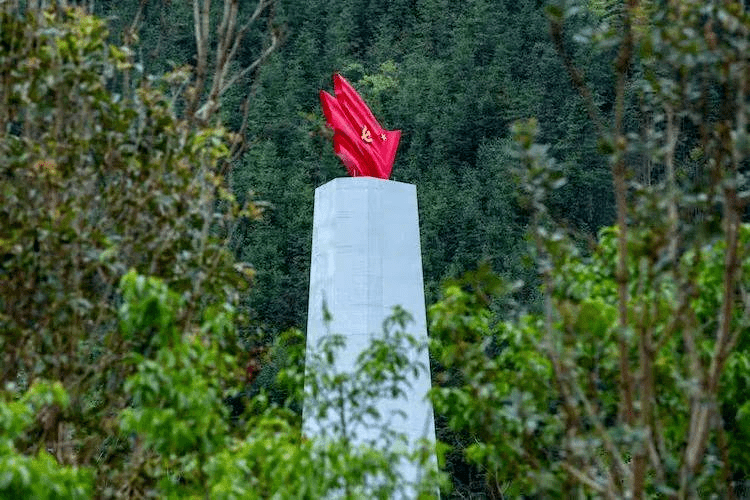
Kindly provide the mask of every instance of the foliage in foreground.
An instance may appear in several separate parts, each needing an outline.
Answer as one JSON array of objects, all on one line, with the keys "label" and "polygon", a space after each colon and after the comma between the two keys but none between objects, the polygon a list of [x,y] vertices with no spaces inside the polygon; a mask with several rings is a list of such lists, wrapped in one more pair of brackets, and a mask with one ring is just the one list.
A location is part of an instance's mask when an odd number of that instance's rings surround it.
[{"label": "foliage in foreground", "polygon": [[46,450],[39,450],[36,456],[21,455],[14,445],[14,441],[20,438],[33,424],[40,414],[48,414],[67,408],[70,402],[67,394],[60,383],[37,382],[21,397],[15,401],[0,401],[0,479],[0,495],[4,498],[33,499],[85,499],[91,496],[92,476],[91,471],[72,467],[61,466],[55,458]]},{"label": "foliage in foreground", "polygon": [[[251,272],[234,262],[226,244],[238,217],[254,216],[253,206],[241,211],[220,176],[233,139],[220,127],[212,128],[179,118],[181,72],[142,82],[135,92],[129,92],[127,49],[107,45],[105,23],[72,8],[20,12],[4,3],[0,12],[0,129],[0,331],[0,498],[324,498],[334,491],[357,492],[376,471],[389,471],[402,454],[383,455],[334,436],[323,447],[301,437],[297,417],[282,404],[273,405],[262,392],[248,397],[244,365],[256,366],[237,339],[235,306]],[[379,485],[378,497],[388,498],[397,480]],[[389,367],[374,361],[371,369],[387,374]]]},{"label": "foliage in foreground", "polygon": [[[409,487],[393,466],[405,453],[404,449],[385,454],[365,447],[354,447],[346,433],[333,433],[322,446],[301,437],[296,415],[272,404],[261,394],[248,398],[242,366],[258,362],[247,358],[237,340],[234,309],[248,267],[234,265],[226,243],[238,216],[252,216],[254,207],[242,212],[226,189],[220,172],[230,151],[231,137],[223,129],[202,126],[180,117],[182,70],[159,79],[144,79],[134,93],[129,90],[130,65],[127,48],[107,45],[105,23],[74,9],[29,10],[21,13],[4,3],[0,19],[2,86],[0,161],[1,174],[0,293],[2,429],[0,496],[16,498],[172,498],[258,498],[277,497],[322,498],[337,490],[352,498],[363,491],[387,499],[393,490]],[[404,364],[386,365],[382,353],[399,350],[390,342],[382,342],[366,363],[370,374],[393,375],[380,384],[367,380],[367,391],[401,391],[402,379],[393,371]],[[348,401],[363,396],[349,386],[341,396]]]},{"label": "foliage in foreground", "polygon": [[[321,497],[332,491],[357,491],[368,474],[391,465],[390,458],[351,449],[345,440],[320,449],[299,435],[295,418],[258,396],[234,419],[225,402],[238,395],[242,378],[234,329],[233,310],[242,276],[225,249],[233,217],[242,213],[224,188],[216,165],[228,155],[227,136],[221,129],[197,127],[175,117],[169,81],[148,80],[132,95],[113,91],[129,63],[124,50],[105,45],[103,23],[74,11],[51,11],[24,18],[3,9],[0,30],[2,82],[0,157],[0,325],[2,329],[0,479],[1,494],[16,497],[170,497],[263,498],[276,495]],[[657,8],[650,2],[629,1],[617,15],[576,37],[604,53],[616,46],[613,116],[603,113],[566,50],[565,22],[577,12],[550,8],[552,34],[564,62],[586,104],[614,182],[619,223],[586,252],[577,247],[550,221],[549,194],[564,181],[544,145],[536,144],[533,121],[515,127],[522,180],[544,295],[543,312],[499,323],[484,306],[486,297],[453,286],[433,311],[433,332],[442,336],[436,348],[451,387],[435,391],[435,403],[452,428],[469,436],[468,459],[485,467],[489,491],[507,495],[691,498],[716,493],[731,498],[737,481],[747,478],[748,400],[748,228],[740,224],[747,202],[747,41],[750,22],[737,3],[683,1]],[[646,124],[638,135],[626,119],[638,107]],[[646,6],[653,26],[641,25]],[[634,164],[649,175],[630,176]],[[350,482],[327,481],[339,472]],[[319,474],[321,462],[332,475]]]},{"label": "foliage in foreground", "polygon": [[[447,416],[449,428],[470,434],[476,440],[464,450],[469,460],[481,466],[490,481],[507,496],[574,494],[577,481],[590,493],[601,494],[599,481],[630,467],[638,453],[657,453],[663,468],[652,470],[647,479],[647,495],[675,496],[679,489],[679,474],[691,430],[691,407],[697,392],[707,399],[704,375],[716,343],[712,334],[716,311],[722,297],[722,264],[725,254],[722,242],[702,248],[698,265],[694,254],[686,254],[682,265],[691,266],[700,289],[690,301],[692,312],[678,311],[675,282],[666,278],[656,287],[644,261],[631,258],[630,265],[634,281],[628,313],[635,326],[628,334],[629,360],[635,366],[647,359],[651,380],[638,382],[642,391],[647,383],[653,384],[650,420],[652,427],[624,423],[618,389],[621,378],[618,356],[621,337],[617,324],[617,286],[612,263],[616,253],[615,229],[603,229],[599,244],[588,257],[575,254],[564,257],[555,275],[555,294],[551,297],[554,320],[548,325],[543,314],[524,315],[517,320],[496,322],[483,297],[494,292],[489,276],[476,282],[479,287],[454,284],[445,288],[442,300],[431,308],[433,343],[444,371],[446,387],[434,389],[435,411]],[[750,438],[750,349],[746,311],[736,308],[732,327],[742,329],[743,339],[728,357],[713,404],[720,411],[698,474],[692,480],[691,486],[702,493],[727,491],[730,482],[749,476],[747,443]],[[689,321],[703,330],[694,354],[685,349],[679,321]],[[637,351],[637,339],[647,333],[655,336],[648,358]],[[745,259],[740,286],[750,288],[750,259]],[[750,245],[750,225],[743,225],[741,243],[745,249]]]},{"label": "foliage in foreground", "polygon": [[[353,456],[362,461],[348,475],[336,477],[339,467],[324,467],[323,472],[327,480],[336,482],[347,497],[358,498],[370,497],[387,498],[432,498],[440,488],[447,488],[447,478],[437,470],[435,443],[425,440],[411,443],[402,427],[404,409],[397,404],[391,405],[389,411],[383,408],[383,401],[408,401],[407,390],[419,376],[428,376],[428,368],[418,361],[418,353],[427,348],[408,333],[408,324],[414,320],[408,312],[397,306],[383,322],[382,331],[373,337],[368,347],[358,354],[354,361],[343,358],[346,337],[334,333],[322,337],[319,346],[308,346],[305,363],[305,417],[305,432],[315,436],[329,456]],[[331,445],[346,453],[331,453]],[[408,477],[409,471],[415,472],[417,477]],[[347,367],[347,361],[353,361],[351,367]]]},{"label": "foliage in foreground", "polygon": [[[518,122],[514,127],[522,200],[532,217],[529,233],[545,298],[542,311],[501,323],[492,316],[478,296],[461,287],[447,288],[445,298],[432,309],[432,333],[441,339],[436,348],[451,385],[435,391],[435,405],[455,431],[466,433],[476,441],[464,450],[469,459],[485,468],[488,488],[496,494],[612,498],[674,498],[735,497],[750,475],[747,457],[750,362],[750,226],[742,223],[748,204],[747,84],[750,73],[746,52],[750,35],[750,18],[739,2],[622,2],[621,13],[577,34],[576,41],[594,46],[603,54],[618,48],[613,58],[614,109],[611,117],[603,112],[568,47],[565,24],[582,10],[553,3],[548,10],[552,38],[597,130],[601,153],[610,164],[617,208],[617,225],[604,231],[585,249],[554,221],[549,207],[554,191],[566,182],[561,168],[551,156],[549,146],[537,143],[537,121]],[[632,174],[646,167],[647,177]]]},{"label": "foliage in foreground", "polygon": [[[209,310],[198,333],[180,331],[176,314],[186,305],[160,280],[130,272],[120,281],[123,303],[119,310],[120,328],[125,335],[146,329],[151,331],[152,354],[131,353],[126,362],[136,368],[125,381],[123,396],[130,402],[113,423],[134,448],[128,467],[128,481],[106,485],[95,496],[234,499],[273,498],[326,498],[339,493],[344,498],[391,498],[395,491],[422,491],[421,499],[434,495],[435,477],[430,475],[423,486],[408,483],[395,465],[407,458],[424,463],[430,455],[397,448],[384,452],[369,446],[354,446],[351,432],[332,428],[320,443],[301,436],[298,417],[284,407],[271,405],[262,393],[251,399],[252,410],[232,421],[225,400],[240,388],[227,385],[238,359],[221,348],[223,338],[233,331],[233,310],[227,306]],[[6,391],[0,405],[0,430],[4,431],[0,447],[0,498],[90,499],[94,486],[94,468],[62,465],[44,449],[32,457],[20,452],[14,443],[24,441],[36,423],[68,408],[71,400],[60,382],[48,383],[39,381],[23,392]],[[343,374],[330,381],[323,372],[317,378],[324,393],[335,393],[346,401],[358,400],[364,409],[372,408],[371,397],[404,390],[401,372],[387,359],[395,359],[399,369],[413,370],[403,355],[407,336],[399,329],[363,352],[354,378],[364,372],[380,374],[381,380],[368,380],[367,395],[347,383]],[[283,370],[283,378],[298,387],[303,375],[298,368]],[[346,412],[350,430],[361,420]],[[368,419],[368,425],[375,428],[383,425],[378,417]],[[323,402],[322,410],[329,406],[335,411],[342,410],[333,402]],[[389,429],[381,428],[381,435],[394,435]],[[332,348],[325,352],[330,357],[336,350]]]},{"label": "foliage in foreground", "polygon": [[[130,68],[126,48],[107,45],[105,23],[76,9],[18,10],[5,1],[0,8],[0,265],[0,385],[9,399],[21,397],[40,380],[62,384],[70,403],[38,416],[15,442],[17,451],[34,455],[44,449],[67,467],[88,466],[95,470],[96,490],[109,497],[120,493],[143,468],[138,444],[117,429],[116,416],[131,403],[121,388],[136,369],[133,353],[152,358],[159,349],[154,328],[147,322],[120,329],[117,310],[123,298],[117,284],[128,269],[160,278],[180,299],[171,298],[173,328],[203,338],[200,326],[214,316],[209,305],[236,303],[248,277],[235,265],[225,241],[234,219],[252,212],[240,210],[224,185],[219,166],[229,151],[229,137],[222,128],[196,127],[177,117],[167,93],[169,81],[146,80],[133,92],[124,81]],[[238,345],[232,335],[213,338],[226,349]]]}]

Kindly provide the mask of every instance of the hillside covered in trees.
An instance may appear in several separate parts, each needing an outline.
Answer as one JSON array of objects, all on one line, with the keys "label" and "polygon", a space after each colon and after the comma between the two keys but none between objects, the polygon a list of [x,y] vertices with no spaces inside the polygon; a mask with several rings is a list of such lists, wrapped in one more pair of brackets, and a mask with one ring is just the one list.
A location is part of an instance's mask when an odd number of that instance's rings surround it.
[{"label": "hillside covered in trees", "polygon": [[[251,147],[233,165],[231,184],[237,194],[268,203],[264,219],[241,228],[234,243],[237,257],[252,264],[258,272],[250,303],[253,316],[272,330],[305,324],[313,189],[329,180],[347,174],[332,151],[317,96],[320,89],[330,89],[332,73],[339,72],[353,82],[373,109],[392,128],[402,129],[403,136],[392,179],[418,184],[425,273],[429,298],[435,300],[440,282],[475,268],[478,261],[489,260],[494,270],[508,277],[532,278],[534,272],[523,261],[528,214],[517,204],[516,187],[509,169],[510,125],[516,120],[535,116],[542,125],[540,140],[551,144],[556,157],[565,165],[568,184],[556,194],[556,209],[569,226],[590,237],[601,227],[614,222],[613,198],[606,161],[596,153],[596,134],[553,46],[542,1],[416,2],[278,1],[268,12],[269,28],[283,40],[260,68],[255,78],[242,83],[253,87],[246,132]],[[113,34],[130,28],[136,11],[140,12],[137,54],[145,72],[159,73],[194,61],[195,47],[192,37],[192,11],[161,2],[107,2],[97,7],[98,14],[115,20]],[[592,79],[602,108],[611,107],[611,70],[606,54],[595,54],[591,48],[572,46]],[[243,118],[241,90],[231,91],[224,97],[221,113],[225,124],[238,129]],[[579,25],[616,12],[616,5],[604,4],[575,20]],[[258,50],[242,49],[237,57],[254,57]],[[533,302],[533,291],[526,288],[523,300]],[[242,47],[262,42],[248,38]]]},{"label": "hillside covered in trees", "polygon": [[[331,149],[317,97],[318,89],[330,89],[332,72],[340,72],[354,84],[389,127],[402,129],[403,136],[392,179],[418,185],[424,266],[429,301],[435,299],[442,280],[459,276],[485,259],[502,275],[531,282],[534,273],[523,261],[528,214],[519,207],[508,158],[511,122],[536,115],[541,126],[542,141],[552,143],[557,157],[564,163],[569,184],[557,194],[556,207],[571,226],[590,236],[614,221],[613,200],[606,162],[596,153],[596,141],[582,104],[569,82],[550,39],[544,11],[539,2],[387,2],[302,2],[277,3],[273,18],[285,32],[285,42],[259,72],[249,132],[256,143],[235,169],[234,186],[240,192],[251,189],[257,198],[271,203],[267,217],[237,240],[238,255],[258,268],[258,281],[250,305],[259,320],[276,328],[304,324],[311,225],[312,189],[345,172]],[[609,82],[609,65],[590,54],[582,54],[604,88]],[[533,303],[534,289],[526,288],[522,300]],[[603,87],[600,100],[612,99]]]},{"label": "hillside covered in trees", "polygon": [[[388,498],[404,485],[391,466],[400,456],[353,448],[345,437],[323,450],[300,434],[299,414],[314,188],[346,172],[334,154],[317,97],[336,71],[351,80],[386,128],[403,130],[392,179],[417,185],[430,326],[433,390],[442,468],[419,487],[428,498],[440,487],[444,498],[747,497],[750,471],[750,246],[748,104],[750,17],[742,1],[658,1],[426,0],[93,1],[44,4],[16,0],[0,5],[0,498],[327,498],[332,492]],[[394,370],[404,366],[386,363],[369,369]]]}]

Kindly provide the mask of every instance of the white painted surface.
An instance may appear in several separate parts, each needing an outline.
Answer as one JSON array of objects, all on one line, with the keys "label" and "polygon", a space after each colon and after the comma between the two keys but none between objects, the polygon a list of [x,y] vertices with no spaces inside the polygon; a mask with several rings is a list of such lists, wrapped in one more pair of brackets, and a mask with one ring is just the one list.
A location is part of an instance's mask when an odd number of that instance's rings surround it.
[{"label": "white painted surface", "polygon": [[[307,334],[308,357],[323,336],[331,333],[345,335],[346,347],[336,360],[336,370],[350,371],[357,356],[373,337],[382,334],[383,320],[391,314],[394,306],[399,305],[413,316],[414,322],[407,325],[407,331],[424,344],[427,340],[425,307],[416,193],[415,185],[367,177],[336,179],[318,188],[315,193],[314,221]],[[395,408],[404,412],[406,417],[396,416],[390,419],[392,428],[407,435],[410,444],[424,437],[434,443],[435,435],[432,408],[426,396],[430,386],[429,371],[410,379],[411,387],[405,398],[380,400],[375,404],[382,416],[389,416]],[[305,433],[311,436],[321,434],[328,423],[312,419],[306,407],[303,416]],[[401,471],[409,480],[417,480],[420,470],[408,463]],[[425,349],[422,353],[410,352],[410,358],[417,358],[429,369],[428,355]],[[324,304],[333,317],[327,326],[323,318]],[[364,428],[357,437],[363,441],[373,436]]]}]

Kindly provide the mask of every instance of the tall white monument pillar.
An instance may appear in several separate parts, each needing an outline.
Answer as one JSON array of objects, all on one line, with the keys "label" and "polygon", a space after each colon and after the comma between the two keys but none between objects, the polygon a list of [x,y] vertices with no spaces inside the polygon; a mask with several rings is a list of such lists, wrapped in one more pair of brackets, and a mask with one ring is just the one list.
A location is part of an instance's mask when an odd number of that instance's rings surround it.
[{"label": "tall white monument pillar", "polygon": [[[352,370],[357,355],[375,338],[382,333],[384,319],[392,314],[394,306],[400,306],[414,317],[405,330],[423,344],[427,341],[425,306],[416,193],[415,185],[369,177],[336,178],[315,191],[314,220],[307,333],[307,360],[323,336],[339,333],[345,337],[346,345],[335,360],[337,371]],[[416,376],[409,375],[410,388],[406,388],[406,396],[398,399],[382,398],[375,406],[394,431],[405,434],[411,447],[422,438],[434,443],[435,435],[432,407],[426,397],[430,384],[428,351],[413,351],[409,357],[422,363],[428,369]],[[324,434],[327,423],[312,415],[307,402],[303,415],[305,432],[311,436]],[[401,472],[410,481],[416,481],[422,471],[413,464],[404,464]],[[364,444],[370,437],[366,428],[355,437]],[[324,318],[324,308],[330,315],[330,322]],[[401,415],[394,415],[393,410],[401,411]]]}]

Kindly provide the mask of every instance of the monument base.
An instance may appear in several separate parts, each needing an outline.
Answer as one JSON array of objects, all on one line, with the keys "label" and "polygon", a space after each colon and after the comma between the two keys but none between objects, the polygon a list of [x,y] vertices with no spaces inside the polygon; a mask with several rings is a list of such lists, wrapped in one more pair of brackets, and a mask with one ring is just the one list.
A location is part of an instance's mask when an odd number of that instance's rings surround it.
[{"label": "monument base", "polygon": [[[413,450],[423,441],[435,443],[435,434],[432,407],[426,396],[431,386],[428,353],[413,346],[404,347],[409,363],[427,368],[417,373],[405,373],[402,395],[377,398],[373,401],[354,401],[352,407],[342,406],[329,413],[320,411],[322,400],[329,401],[328,396],[313,390],[311,366],[315,365],[316,350],[327,335],[341,335],[345,344],[336,351],[333,372],[358,377],[353,373],[356,357],[376,339],[383,339],[383,324],[398,305],[413,318],[405,326],[405,332],[423,345],[427,343],[426,320],[416,193],[414,185],[368,177],[336,179],[318,188],[315,193],[314,219],[307,334],[306,400],[303,412],[304,432],[310,437],[350,439],[352,445],[374,445],[389,453],[393,444],[382,433],[383,429],[358,418],[357,409],[363,404],[371,405],[381,417],[380,424],[405,437],[405,446]],[[413,461],[402,460],[398,471],[407,482],[417,483],[425,471]],[[334,435],[345,431],[347,435]]]}]

